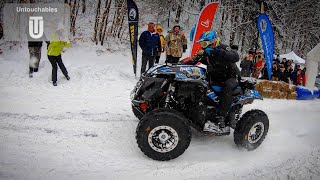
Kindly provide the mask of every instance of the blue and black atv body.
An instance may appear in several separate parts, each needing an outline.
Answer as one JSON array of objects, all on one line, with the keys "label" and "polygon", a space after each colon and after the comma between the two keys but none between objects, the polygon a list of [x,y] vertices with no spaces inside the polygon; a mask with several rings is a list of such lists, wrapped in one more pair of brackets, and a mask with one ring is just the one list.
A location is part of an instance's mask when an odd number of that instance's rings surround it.
[{"label": "blue and black atv body", "polygon": [[[149,157],[156,160],[168,160],[173,159],[181,155],[188,148],[191,138],[191,127],[205,134],[203,127],[206,121],[217,122],[216,117],[220,103],[221,87],[215,86],[207,81],[206,69],[195,65],[157,65],[151,68],[145,73],[141,77],[131,94],[132,106],[133,112],[140,122],[137,128],[137,142],[141,150]],[[234,140],[236,144],[249,150],[257,148],[263,141],[268,131],[269,123],[267,115],[262,110],[253,110],[246,112],[241,118],[242,109],[244,105],[252,103],[256,99],[262,99],[262,95],[254,89],[255,82],[247,80],[245,81],[241,80],[233,92],[233,102],[228,113],[226,125],[234,129]],[[230,135],[230,131],[213,133],[215,135]]]}]

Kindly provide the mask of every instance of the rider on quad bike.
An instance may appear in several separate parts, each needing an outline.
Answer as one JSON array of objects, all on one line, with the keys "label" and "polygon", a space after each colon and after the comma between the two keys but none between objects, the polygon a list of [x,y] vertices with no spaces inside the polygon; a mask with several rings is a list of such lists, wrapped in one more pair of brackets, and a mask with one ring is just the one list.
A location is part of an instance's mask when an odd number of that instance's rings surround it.
[{"label": "rider on quad bike", "polygon": [[[230,135],[230,128],[234,129],[233,135],[235,144],[240,147],[250,150],[254,150],[262,143],[266,136],[269,128],[269,120],[266,113],[258,109],[253,109],[246,112],[242,115],[242,110],[244,105],[251,104],[256,99],[263,99],[260,93],[254,89],[255,81],[250,80],[240,81],[238,86],[239,71],[235,63],[239,60],[238,54],[230,48],[221,44],[215,32],[206,32],[199,41],[203,49],[199,51],[196,56],[188,61],[184,60],[177,64],[172,65],[168,64],[159,64],[154,66],[142,75],[130,95],[133,113],[140,120],[136,130],[136,138],[138,146],[144,154],[153,159],[158,160],[165,161],[179,157],[188,147],[190,143],[192,134],[191,127],[203,134],[210,134],[218,136]],[[207,65],[207,69],[196,65],[199,61]],[[219,115],[219,119],[215,118]]]},{"label": "rider on quad bike", "polygon": [[241,79],[239,69],[235,63],[239,61],[239,56],[237,52],[226,45],[220,43],[220,39],[215,31],[208,31],[203,33],[198,41],[203,49],[198,51],[197,55],[193,57],[192,61],[183,62],[183,64],[195,64],[200,62],[207,65],[207,73],[208,81],[212,87],[212,85],[221,86],[222,88],[221,100],[221,104],[218,108],[218,113],[216,117],[218,124],[216,124],[208,120],[204,125],[203,131],[211,132],[215,132],[220,129],[225,132],[230,130],[229,126],[226,127],[226,117],[228,114],[230,107],[232,103],[232,93],[235,88],[239,85],[237,78]]}]

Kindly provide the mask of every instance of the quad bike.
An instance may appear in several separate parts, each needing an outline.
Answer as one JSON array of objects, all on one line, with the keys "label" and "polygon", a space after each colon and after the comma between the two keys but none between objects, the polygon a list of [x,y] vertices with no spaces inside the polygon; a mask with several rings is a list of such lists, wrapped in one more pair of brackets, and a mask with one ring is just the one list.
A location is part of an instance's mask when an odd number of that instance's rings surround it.
[{"label": "quad bike", "polygon": [[[217,86],[211,86],[206,77],[206,69],[193,65],[157,65],[151,68],[145,73],[140,78],[131,94],[132,109],[134,114],[140,121],[136,130],[136,139],[139,147],[144,154],[155,160],[165,161],[176,158],[182,154],[189,146],[191,139],[191,127],[204,134],[209,134],[203,131],[203,126],[208,119],[212,122],[217,122],[216,117],[220,101],[221,87]],[[226,126],[230,127],[234,129],[234,140],[235,144],[248,150],[253,150],[257,148],[265,138],[267,134],[269,126],[269,121],[266,113],[260,110],[250,110],[241,116],[243,105],[250,104],[256,99],[262,99],[262,96],[254,89],[255,81],[241,80],[238,87],[233,90],[233,101],[226,119]],[[218,130],[217,132],[209,133],[219,136],[230,134],[230,128],[229,131]]]},{"label": "quad bike", "polygon": [[260,110],[250,110],[241,116],[243,105],[250,104],[256,99],[262,99],[262,96],[254,88],[255,82],[242,80],[239,77],[239,85],[233,89],[233,100],[226,118],[226,127],[220,126],[216,126],[220,118],[217,118],[219,106],[221,105],[221,86],[214,86],[215,82],[209,74],[216,73],[209,63],[206,69],[195,65],[200,62],[204,62],[211,58],[211,54],[217,52],[216,49],[226,48],[224,59],[227,62],[231,62],[235,63],[239,58],[237,54],[233,51],[229,51],[224,45],[219,46],[220,40],[216,32],[209,31],[202,34],[198,41],[202,48],[191,61],[183,60],[181,65],[156,65],[143,74],[131,94],[132,110],[136,117],[140,120],[136,132],[136,137],[138,145],[142,152],[152,159],[164,161],[176,158],[182,154],[189,146],[191,139],[191,127],[205,134],[209,133],[219,136],[230,134],[230,128],[234,128],[234,142],[239,146],[251,150],[255,149],[260,145],[267,135],[269,127],[269,120],[267,114]]}]

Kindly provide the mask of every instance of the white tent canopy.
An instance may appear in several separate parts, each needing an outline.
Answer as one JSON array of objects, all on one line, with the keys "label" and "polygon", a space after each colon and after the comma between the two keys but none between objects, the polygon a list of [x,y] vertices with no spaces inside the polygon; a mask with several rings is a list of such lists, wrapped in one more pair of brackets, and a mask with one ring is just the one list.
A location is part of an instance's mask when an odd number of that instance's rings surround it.
[{"label": "white tent canopy", "polygon": [[294,63],[298,63],[303,64],[305,63],[305,60],[298,56],[292,51],[289,53],[280,55],[281,60],[283,58],[289,59],[294,61]]}]

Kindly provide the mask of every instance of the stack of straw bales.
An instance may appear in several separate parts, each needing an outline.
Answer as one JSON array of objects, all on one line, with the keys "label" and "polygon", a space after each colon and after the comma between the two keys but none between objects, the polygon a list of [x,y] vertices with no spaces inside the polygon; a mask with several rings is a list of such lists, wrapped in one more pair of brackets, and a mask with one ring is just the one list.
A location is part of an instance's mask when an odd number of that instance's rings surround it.
[{"label": "stack of straw bales", "polygon": [[264,98],[283,99],[296,99],[297,95],[296,90],[295,92],[296,86],[292,85],[290,85],[287,83],[279,81],[270,81],[264,80],[262,81],[258,81],[255,87],[256,90],[261,93]]}]

